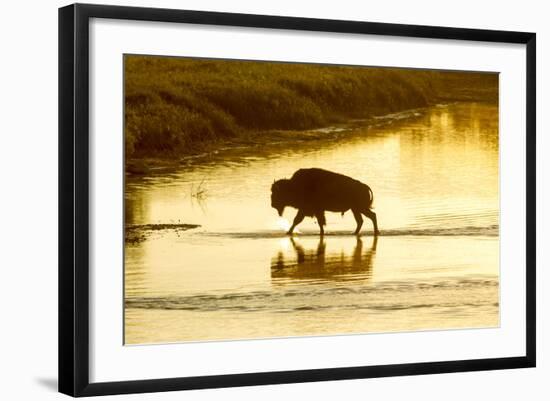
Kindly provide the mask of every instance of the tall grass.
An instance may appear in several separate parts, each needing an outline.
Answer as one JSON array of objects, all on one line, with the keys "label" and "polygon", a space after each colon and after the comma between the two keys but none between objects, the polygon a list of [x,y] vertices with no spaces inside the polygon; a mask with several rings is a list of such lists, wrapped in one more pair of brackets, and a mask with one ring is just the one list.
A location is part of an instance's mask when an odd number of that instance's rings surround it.
[{"label": "tall grass", "polygon": [[268,130],[296,130],[320,127],[354,118],[361,118],[413,108],[423,107],[439,101],[460,100],[496,100],[498,93],[498,76],[494,74],[466,73],[397,69],[237,61],[191,59],[147,56],[125,56],[125,138],[127,156],[131,158],[150,157],[171,157],[198,152],[209,147],[214,143],[244,135],[265,135]]}]

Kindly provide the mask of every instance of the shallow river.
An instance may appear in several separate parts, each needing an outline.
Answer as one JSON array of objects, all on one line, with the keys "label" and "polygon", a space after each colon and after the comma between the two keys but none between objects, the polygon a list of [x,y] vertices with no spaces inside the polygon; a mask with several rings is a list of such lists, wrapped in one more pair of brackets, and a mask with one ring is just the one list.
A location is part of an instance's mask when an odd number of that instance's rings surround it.
[{"label": "shallow river", "polygon": [[[199,224],[198,228],[187,230],[155,230],[142,241],[127,243],[125,254],[125,340],[126,344],[299,336],[482,327],[494,327],[499,325],[499,252],[498,107],[484,104],[459,103],[381,117],[350,130],[336,128],[326,133],[332,140],[286,143],[223,150],[212,156],[193,159],[180,169],[126,179],[126,224]],[[326,235],[321,241],[315,219],[306,218],[292,239],[283,235],[289,221],[293,219],[296,210],[286,208],[283,221],[270,206],[270,188],[273,180],[290,176],[302,167],[320,167],[351,176],[371,186],[381,234],[375,241],[370,220],[365,220],[361,238],[350,235],[356,226],[351,211],[345,214],[327,213]]]}]

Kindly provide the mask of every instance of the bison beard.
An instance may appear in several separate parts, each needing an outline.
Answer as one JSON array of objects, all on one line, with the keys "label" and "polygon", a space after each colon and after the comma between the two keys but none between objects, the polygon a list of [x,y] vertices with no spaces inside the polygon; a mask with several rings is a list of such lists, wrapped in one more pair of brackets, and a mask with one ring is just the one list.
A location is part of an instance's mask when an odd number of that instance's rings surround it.
[{"label": "bison beard", "polygon": [[282,179],[274,182],[272,186],[271,205],[282,215],[285,207],[290,206],[297,208],[298,212],[288,232],[290,236],[296,226],[301,223],[306,216],[316,217],[320,228],[320,234],[324,236],[324,228],[326,224],[325,211],[338,212],[343,213],[351,209],[357,224],[355,234],[359,235],[363,222],[362,214],[372,220],[375,235],[379,234],[376,215],[371,209],[373,200],[373,193],[369,186],[350,177],[318,168],[297,170],[290,179]]}]

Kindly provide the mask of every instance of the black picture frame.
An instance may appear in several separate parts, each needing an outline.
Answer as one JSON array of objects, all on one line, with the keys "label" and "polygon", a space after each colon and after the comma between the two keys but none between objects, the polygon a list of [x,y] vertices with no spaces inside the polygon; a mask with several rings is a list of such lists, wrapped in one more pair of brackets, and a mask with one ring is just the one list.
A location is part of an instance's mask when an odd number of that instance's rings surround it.
[{"label": "black picture frame", "polygon": [[[534,33],[424,26],[257,15],[98,5],[74,4],[59,9],[59,356],[59,391],[72,396],[87,396],[274,384],[457,372],[534,367],[536,362],[536,296],[535,290],[536,199],[535,161],[536,131],[536,37]],[[526,215],[526,334],[525,355],[505,358],[441,361],[387,365],[220,375],[112,382],[90,383],[89,376],[89,194],[89,70],[89,23],[91,18],[170,22],[179,23],[360,34],[524,44],[526,48]]]}]

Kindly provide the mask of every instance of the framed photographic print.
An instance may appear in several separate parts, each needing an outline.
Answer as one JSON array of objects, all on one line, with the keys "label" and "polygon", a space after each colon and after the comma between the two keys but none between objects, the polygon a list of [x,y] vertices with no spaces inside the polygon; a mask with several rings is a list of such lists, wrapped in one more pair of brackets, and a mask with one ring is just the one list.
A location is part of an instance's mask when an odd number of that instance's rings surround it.
[{"label": "framed photographic print", "polygon": [[208,12],[77,4],[59,9],[59,391],[74,396],[83,396],[532,367],[535,361],[535,34],[531,33]]}]

